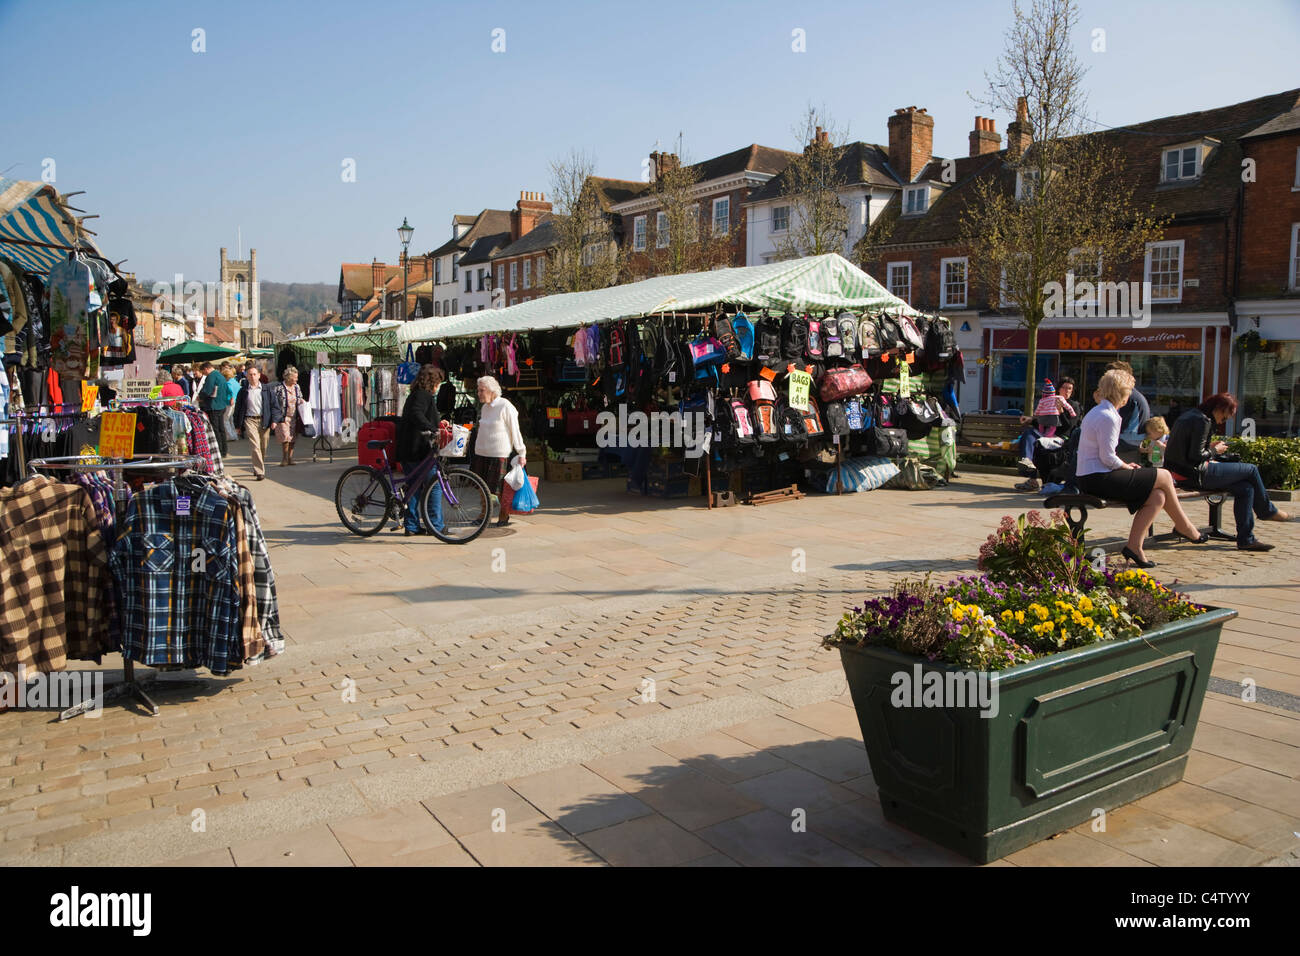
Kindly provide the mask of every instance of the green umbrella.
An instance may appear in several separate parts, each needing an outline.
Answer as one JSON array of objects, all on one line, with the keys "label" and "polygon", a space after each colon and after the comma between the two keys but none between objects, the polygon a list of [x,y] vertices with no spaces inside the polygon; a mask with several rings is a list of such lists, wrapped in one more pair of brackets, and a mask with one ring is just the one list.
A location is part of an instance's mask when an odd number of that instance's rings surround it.
[{"label": "green umbrella", "polygon": [[171,364],[179,362],[207,361],[228,358],[241,353],[239,349],[210,344],[195,340],[188,340],[183,343],[166,350],[159,354],[157,360],[158,364]]}]

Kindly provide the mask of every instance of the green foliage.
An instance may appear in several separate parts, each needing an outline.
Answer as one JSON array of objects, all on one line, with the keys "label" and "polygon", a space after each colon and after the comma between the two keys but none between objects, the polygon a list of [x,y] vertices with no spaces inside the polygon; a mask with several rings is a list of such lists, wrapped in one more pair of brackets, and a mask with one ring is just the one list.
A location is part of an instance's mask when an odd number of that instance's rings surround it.
[{"label": "green foliage", "polygon": [[1250,440],[1233,438],[1227,441],[1230,451],[1239,455],[1243,462],[1255,464],[1259,467],[1265,486],[1272,489],[1300,489],[1300,438],[1258,438]]},{"label": "green foliage", "polygon": [[1073,537],[1062,511],[1053,512],[1047,520],[1036,510],[1015,519],[1005,515],[997,529],[980,549],[978,567],[994,581],[1035,585],[1092,586],[1100,582],[1101,575],[1088,562],[1083,543]]}]

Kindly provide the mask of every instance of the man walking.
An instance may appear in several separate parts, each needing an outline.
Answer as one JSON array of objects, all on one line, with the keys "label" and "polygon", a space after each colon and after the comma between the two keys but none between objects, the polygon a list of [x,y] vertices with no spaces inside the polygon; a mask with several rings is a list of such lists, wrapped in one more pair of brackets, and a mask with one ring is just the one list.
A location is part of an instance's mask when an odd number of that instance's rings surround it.
[{"label": "man walking", "polygon": [[235,401],[234,412],[234,422],[237,432],[249,440],[253,471],[256,480],[265,480],[265,453],[271,429],[271,401],[261,383],[260,370],[252,365],[245,370],[246,380]]},{"label": "man walking", "polygon": [[205,412],[216,436],[219,449],[223,457],[227,455],[227,440],[223,419],[225,410],[229,403],[225,377],[223,373],[214,369],[211,362],[203,362],[200,368],[202,377],[199,389],[199,407]]}]

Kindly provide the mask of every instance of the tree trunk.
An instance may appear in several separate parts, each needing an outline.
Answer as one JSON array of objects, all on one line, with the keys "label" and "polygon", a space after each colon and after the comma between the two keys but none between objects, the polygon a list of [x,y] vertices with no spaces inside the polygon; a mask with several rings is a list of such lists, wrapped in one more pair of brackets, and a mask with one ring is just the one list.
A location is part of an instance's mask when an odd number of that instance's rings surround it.
[{"label": "tree trunk", "polygon": [[1036,388],[1036,367],[1038,322],[1034,322],[1028,326],[1027,357],[1027,364],[1023,414],[1028,417],[1032,417],[1034,406],[1033,402]]}]

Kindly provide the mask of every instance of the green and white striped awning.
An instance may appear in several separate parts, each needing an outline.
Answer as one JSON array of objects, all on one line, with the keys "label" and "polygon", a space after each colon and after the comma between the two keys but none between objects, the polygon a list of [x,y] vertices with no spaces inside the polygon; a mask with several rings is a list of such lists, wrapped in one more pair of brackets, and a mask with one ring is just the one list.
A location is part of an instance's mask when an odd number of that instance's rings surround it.
[{"label": "green and white striped awning", "polygon": [[312,354],[317,351],[325,352],[333,359],[361,354],[370,354],[389,356],[398,350],[396,330],[401,323],[389,320],[382,320],[371,324],[355,323],[347,327],[313,335],[302,336],[288,340],[284,344],[302,353]]},{"label": "green and white striped awning", "polygon": [[396,330],[399,342],[431,341],[489,333],[573,327],[647,315],[704,310],[720,303],[735,304],[745,308],[821,312],[839,310],[886,310],[919,314],[862,270],[835,253],[751,267],[741,267],[653,278],[630,284],[585,292],[550,295],[503,309],[471,313],[462,316],[426,318],[405,323]]}]

